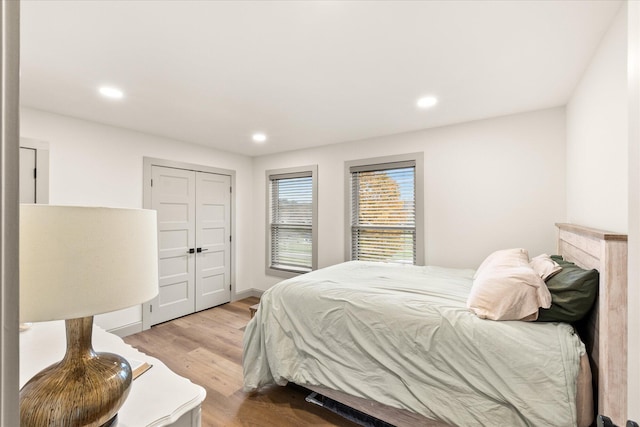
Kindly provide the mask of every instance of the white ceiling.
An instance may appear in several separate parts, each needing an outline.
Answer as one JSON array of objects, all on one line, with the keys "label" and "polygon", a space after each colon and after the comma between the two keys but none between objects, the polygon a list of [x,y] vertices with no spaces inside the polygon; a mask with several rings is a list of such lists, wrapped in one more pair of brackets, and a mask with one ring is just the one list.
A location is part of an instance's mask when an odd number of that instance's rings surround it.
[{"label": "white ceiling", "polygon": [[[152,1],[22,1],[21,97],[23,105],[252,156],[386,135],[532,110],[564,105],[621,3],[617,1]],[[97,95],[97,85],[113,84],[127,93],[121,101],[107,100]],[[440,104],[429,110],[418,110],[415,105],[418,96],[436,94]],[[254,131],[266,132],[269,140],[260,146],[250,140]]]}]

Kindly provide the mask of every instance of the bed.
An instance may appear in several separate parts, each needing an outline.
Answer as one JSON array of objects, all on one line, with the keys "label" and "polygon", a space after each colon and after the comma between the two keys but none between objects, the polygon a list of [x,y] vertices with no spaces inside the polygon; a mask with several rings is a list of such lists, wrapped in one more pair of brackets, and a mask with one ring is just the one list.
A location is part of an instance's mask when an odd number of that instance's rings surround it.
[{"label": "bed", "polygon": [[284,281],[264,293],[258,312],[246,328],[243,358],[245,391],[255,391],[268,384],[296,383],[395,425],[445,426],[450,425],[589,425],[591,410],[583,410],[590,394],[581,386],[589,374],[586,353],[591,357],[591,369],[598,392],[597,409],[621,423],[626,414],[626,372],[626,351],[607,351],[611,348],[626,348],[625,322],[626,318],[626,238],[620,235],[559,223],[558,253],[584,268],[595,268],[600,272],[599,301],[579,339],[572,325],[558,322],[538,323],[513,321],[499,322],[481,319],[467,310],[466,303],[475,270],[447,269],[435,267],[395,266],[377,263],[348,262]]}]

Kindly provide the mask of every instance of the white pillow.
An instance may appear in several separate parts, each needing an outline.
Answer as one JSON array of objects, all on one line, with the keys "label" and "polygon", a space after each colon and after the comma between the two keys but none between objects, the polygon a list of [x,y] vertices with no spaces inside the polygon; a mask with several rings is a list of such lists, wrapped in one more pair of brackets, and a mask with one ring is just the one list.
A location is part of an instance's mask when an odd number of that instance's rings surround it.
[{"label": "white pillow", "polygon": [[542,254],[538,256],[531,259],[530,264],[536,273],[545,281],[562,270],[562,267],[556,262],[547,254]]},{"label": "white pillow", "polygon": [[482,271],[488,267],[488,265],[492,263],[496,258],[501,256],[505,253],[511,251],[516,251],[521,249],[509,249],[507,250],[502,250],[496,251],[492,253],[487,257],[486,257],[477,269],[473,276],[474,280],[481,272]]},{"label": "white pillow", "polygon": [[537,319],[539,307],[549,308],[551,304],[551,296],[545,283],[529,264],[528,252],[523,248],[497,251],[488,256],[476,272],[472,288],[467,300],[467,307],[480,317],[493,320],[524,320],[531,321]]}]

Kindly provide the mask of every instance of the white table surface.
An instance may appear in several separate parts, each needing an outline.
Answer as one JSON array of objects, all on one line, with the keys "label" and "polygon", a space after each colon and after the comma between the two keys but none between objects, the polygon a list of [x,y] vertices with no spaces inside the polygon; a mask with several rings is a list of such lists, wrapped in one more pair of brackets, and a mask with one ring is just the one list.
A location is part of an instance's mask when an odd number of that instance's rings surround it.
[{"label": "white table surface", "polygon": [[[93,326],[93,347],[95,351],[116,353],[129,360],[135,360],[153,365],[149,370],[134,380],[128,397],[118,413],[117,427],[167,426],[171,424],[188,412],[199,408],[206,395],[205,389],[174,373],[158,359],[145,355],[127,344],[118,336],[108,333],[96,325]],[[39,371],[63,358],[66,346],[65,329],[64,321],[34,323],[31,328],[20,333],[20,388]]]}]

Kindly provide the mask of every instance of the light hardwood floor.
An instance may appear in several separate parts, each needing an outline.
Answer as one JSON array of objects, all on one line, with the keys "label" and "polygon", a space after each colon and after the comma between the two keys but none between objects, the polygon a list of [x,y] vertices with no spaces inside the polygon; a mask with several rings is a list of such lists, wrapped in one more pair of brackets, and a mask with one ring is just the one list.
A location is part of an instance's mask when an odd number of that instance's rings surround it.
[{"label": "light hardwood floor", "polygon": [[126,337],[124,341],[145,353],[162,360],[173,371],[204,387],[208,394],[202,406],[202,427],[227,426],[332,426],[353,427],[357,425],[304,400],[308,391],[292,386],[283,387],[273,386],[252,395],[242,392],[242,341],[244,328],[250,319],[249,307],[258,302],[258,298],[248,298],[200,312],[155,326],[146,331]]}]

